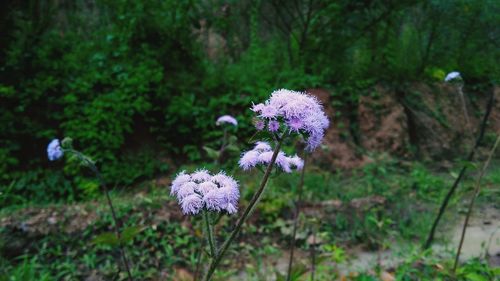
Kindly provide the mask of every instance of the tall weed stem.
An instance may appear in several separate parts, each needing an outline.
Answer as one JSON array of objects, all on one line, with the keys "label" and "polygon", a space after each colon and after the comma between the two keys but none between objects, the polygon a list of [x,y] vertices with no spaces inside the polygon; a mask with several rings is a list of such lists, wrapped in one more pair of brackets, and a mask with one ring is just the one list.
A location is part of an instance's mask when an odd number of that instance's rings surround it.
[{"label": "tall weed stem", "polygon": [[295,203],[293,229],[292,237],[290,243],[290,253],[288,266],[287,277],[287,281],[291,281],[291,276],[293,264],[294,251],[296,244],[296,236],[298,225],[298,220],[302,198],[303,191],[304,177],[306,168],[307,160],[307,153],[304,153],[304,164],[302,168],[300,179],[297,189],[297,200]]},{"label": "tall weed stem", "polygon": [[481,185],[481,181],[489,165],[493,155],[497,148],[500,141],[500,134],[497,138],[495,143],[493,147],[490,151],[487,159],[483,166],[483,167],[479,175],[475,184],[475,188],[474,193],[470,201],[465,219],[462,230],[461,237],[457,251],[453,268],[453,272],[455,272],[458,265],[459,259],[465,236],[467,226],[471,215],[475,200],[479,194]]},{"label": "tall weed stem", "polygon": [[210,247],[210,251],[211,257],[215,257],[217,255],[215,243],[213,230],[212,225],[211,225],[208,211],[204,210],[203,213],[204,223],[205,223],[207,239]]},{"label": "tall weed stem", "polygon": [[281,146],[283,140],[282,137],[276,136],[276,146],[273,152],[272,158],[267,168],[260,184],[259,188],[252,198],[250,202],[237,222],[235,227],[227,239],[222,245],[216,256],[212,260],[209,267],[204,279],[205,281],[209,281],[230,245],[236,237],[253,209],[258,202],[265,188],[273,168]]},{"label": "tall weed stem", "polygon": [[129,262],[125,250],[121,241],[121,235],[119,229],[119,221],[116,214],[114,206],[113,206],[109,191],[105,183],[104,179],[92,160],[87,157],[78,151],[71,149],[65,149],[77,156],[80,160],[92,170],[96,176],[102,188],[105,192],[106,197],[108,205],[111,211],[112,216],[114,223],[114,230],[116,235],[119,242],[119,248],[128,277],[129,281],[134,281],[130,269]]},{"label": "tall weed stem", "polygon": [[[434,221],[430,231],[427,239],[423,247],[424,250],[428,249],[432,244],[437,226],[448,205],[449,201],[454,193],[466,171],[468,165],[464,165],[455,181],[449,190],[441,205],[438,213]],[[471,161],[477,149],[481,143],[483,138],[487,123],[489,117],[492,109],[495,102],[494,95],[494,91],[492,90],[485,114],[480,127],[480,131],[475,144],[465,161]]]}]

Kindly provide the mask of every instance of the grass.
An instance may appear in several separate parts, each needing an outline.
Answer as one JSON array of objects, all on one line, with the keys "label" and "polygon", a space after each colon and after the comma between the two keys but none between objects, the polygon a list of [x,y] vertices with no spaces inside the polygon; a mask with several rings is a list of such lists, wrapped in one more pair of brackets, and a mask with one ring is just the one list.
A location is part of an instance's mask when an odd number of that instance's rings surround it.
[{"label": "grass", "polygon": [[[408,245],[416,249],[425,237],[437,209],[437,205],[453,179],[453,173],[434,173],[421,163],[403,163],[388,159],[380,158],[375,162],[348,174],[311,169],[306,175],[304,188],[306,201],[309,205],[301,218],[297,244],[301,252],[308,256],[312,246],[309,240],[313,232],[321,239],[323,245],[335,245],[334,249],[348,249],[360,248],[375,252],[384,250],[395,244]],[[103,198],[76,204],[91,215],[82,218],[72,208],[76,205],[48,204],[28,207],[33,210],[50,210],[46,218],[56,211],[59,223],[45,229],[46,233],[33,233],[16,257],[11,256],[8,242],[24,234],[10,224],[0,228],[3,244],[0,265],[0,276],[8,276],[0,280],[65,280],[84,279],[90,276],[123,280],[126,276],[122,270],[117,277],[119,252],[115,247],[94,241],[99,234],[111,231],[112,220]],[[132,272],[142,280],[170,279],[174,271],[190,277],[195,268],[197,252],[201,245],[201,219],[182,217],[176,204],[168,195],[168,188],[148,184],[133,193],[113,193],[113,199],[119,215],[125,223],[123,228],[138,226],[141,231],[126,245],[132,265]],[[291,210],[293,194],[299,176],[277,176],[272,178],[261,202],[229,255],[239,259],[228,258],[217,276],[217,280],[224,280],[242,270],[248,280],[262,280],[263,276],[277,274],[272,270],[264,274],[263,269],[272,260],[279,260],[286,251],[291,231]],[[416,280],[424,276],[446,280],[446,264],[440,272],[433,267],[437,263],[447,263],[434,255],[415,250],[401,258],[403,262],[391,275],[402,276],[399,280]],[[318,280],[329,280],[321,277],[341,273],[332,271],[331,258],[336,255],[332,248],[318,247]],[[246,203],[257,186],[255,179],[260,176],[258,171],[252,174],[239,174],[242,192],[242,204]],[[8,218],[21,223],[34,215],[24,213],[27,205],[5,208],[0,213],[1,222]],[[445,222],[455,218],[463,197],[469,193],[470,177],[460,189],[447,212]],[[476,272],[488,280],[492,270],[480,261],[471,261],[461,267],[465,277]],[[479,201],[483,204],[494,202],[498,206],[498,192],[493,188],[484,188]],[[485,179],[485,186],[496,186],[500,181],[500,166],[494,165]],[[217,229],[220,241],[234,223],[235,218],[223,218],[222,226]],[[374,268],[376,274],[359,272],[354,280],[377,280],[381,269]],[[67,220],[82,219],[83,229],[69,231],[66,227]],[[339,202],[338,206],[320,205],[332,201]],[[384,202],[370,202],[374,198],[382,198]],[[449,223],[440,227],[440,231],[450,227]],[[415,268],[414,259],[423,263]],[[322,267],[323,258],[331,262]],[[48,221],[39,221],[40,225],[46,225]],[[84,225],[85,218],[92,221]]]}]

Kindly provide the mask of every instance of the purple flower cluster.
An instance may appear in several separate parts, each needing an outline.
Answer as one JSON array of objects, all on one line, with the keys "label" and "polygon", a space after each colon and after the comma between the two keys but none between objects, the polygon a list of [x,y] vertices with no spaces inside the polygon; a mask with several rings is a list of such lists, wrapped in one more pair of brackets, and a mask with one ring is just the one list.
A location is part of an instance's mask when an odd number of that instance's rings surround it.
[{"label": "purple flower cluster", "polygon": [[461,76],[459,72],[455,71],[448,73],[444,80],[445,82],[449,82],[455,80],[461,80]]},{"label": "purple flower cluster", "polygon": [[235,126],[239,125],[238,124],[237,120],[233,117],[229,115],[223,115],[218,118],[216,122],[216,125],[219,126],[225,123],[234,125]]},{"label": "purple flower cluster", "polygon": [[[270,145],[266,142],[257,142],[255,146],[252,150],[245,152],[242,156],[239,161],[239,165],[242,169],[246,171],[254,167],[259,164],[267,165],[271,162],[273,151]],[[284,152],[280,151],[277,156],[276,161],[276,165],[280,168],[287,173],[291,173],[293,167],[297,170],[302,170],[304,163],[302,159],[296,155],[292,157],[288,157]]]},{"label": "purple flower cluster", "polygon": [[219,212],[225,211],[230,214],[237,213],[237,206],[240,195],[237,182],[231,177],[222,172],[212,175],[206,170],[199,170],[189,175],[183,171],[176,176],[171,186],[171,195],[176,197],[181,207],[183,213],[187,215],[197,215],[202,209]]},{"label": "purple flower cluster", "polygon": [[303,134],[307,143],[306,149],[311,151],[318,147],[321,143],[325,130],[329,125],[329,121],[323,110],[323,107],[315,97],[304,93],[283,89],[273,91],[270,98],[266,102],[253,105],[252,109],[257,115],[258,119],[256,123],[256,129],[261,130],[267,128],[271,132],[276,132],[281,129],[288,129],[289,132],[293,132]]},{"label": "purple flower cluster", "polygon": [[47,148],[47,152],[48,158],[50,161],[54,161],[61,158],[64,154],[64,152],[61,147],[60,142],[58,139],[53,139],[49,144]]}]

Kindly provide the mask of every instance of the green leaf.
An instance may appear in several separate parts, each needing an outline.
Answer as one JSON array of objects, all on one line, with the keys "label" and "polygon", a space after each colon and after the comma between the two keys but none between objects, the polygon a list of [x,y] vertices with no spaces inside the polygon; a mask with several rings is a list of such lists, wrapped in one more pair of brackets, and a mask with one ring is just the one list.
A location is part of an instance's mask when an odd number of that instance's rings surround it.
[{"label": "green leaf", "polygon": [[467,280],[476,281],[485,281],[489,280],[485,277],[476,273],[470,273],[466,274],[466,276]]},{"label": "green leaf", "polygon": [[229,144],[231,145],[227,145],[225,148],[227,151],[236,152],[240,151],[239,147],[237,145]]},{"label": "green leaf", "polygon": [[219,157],[220,152],[219,154],[219,152],[209,147],[205,146],[203,148],[207,153],[208,157],[212,158],[213,159],[218,159]]},{"label": "green leaf", "polygon": [[92,241],[93,244],[100,245],[117,246],[119,243],[120,242],[118,238],[114,233],[110,232],[105,232],[95,237]]},{"label": "green leaf", "polygon": [[144,228],[136,226],[131,226],[133,227],[129,227],[123,230],[121,234],[121,239],[120,239],[122,243],[126,243],[132,241],[138,234],[144,230]]}]

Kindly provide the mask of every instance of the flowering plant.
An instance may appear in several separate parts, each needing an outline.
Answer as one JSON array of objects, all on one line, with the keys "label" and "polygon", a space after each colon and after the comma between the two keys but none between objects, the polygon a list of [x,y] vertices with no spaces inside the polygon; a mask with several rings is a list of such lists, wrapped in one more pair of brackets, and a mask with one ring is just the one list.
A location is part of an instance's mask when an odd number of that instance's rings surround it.
[{"label": "flowering plant", "polygon": [[[121,234],[119,227],[119,221],[116,215],[115,209],[112,203],[110,195],[104,180],[96,166],[94,161],[91,158],[72,148],[72,138],[65,138],[61,143],[58,138],[52,140],[47,147],[47,156],[50,161],[54,161],[62,158],[66,153],[70,153],[81,161],[81,164],[88,167],[93,171],[100,182],[103,189],[104,189],[108,205],[110,209],[114,223],[115,236],[113,240],[119,246],[120,252],[129,280],[132,281],[133,279],[130,269],[129,263],[123,243],[126,239]],[[135,230],[133,234],[138,234],[140,230]],[[129,234],[133,232],[128,229]],[[99,237],[94,240],[99,241]]]},{"label": "flowering plant", "polygon": [[[271,161],[273,155],[273,151],[271,147],[267,142],[259,141],[252,150],[245,152],[241,157],[239,161],[239,165],[244,171],[249,170],[260,164],[267,166]],[[282,170],[287,173],[291,173],[293,168],[300,171],[303,167],[304,163],[302,159],[296,155],[292,157],[287,156],[284,152],[280,151],[276,158],[276,165]]]},{"label": "flowering plant", "polygon": [[304,93],[284,89],[280,89],[272,93],[270,98],[263,103],[253,105],[252,110],[257,114],[256,129],[261,130],[267,127],[269,132],[276,133],[280,131],[290,133],[297,133],[303,136],[307,144],[306,149],[311,152],[319,146],[324,135],[324,130],[329,127],[329,122],[319,101],[313,96]]},{"label": "flowering plant", "polygon": [[189,215],[196,215],[201,211],[227,212],[229,214],[234,214],[237,210],[237,205],[240,195],[237,181],[223,172],[211,176],[207,170],[199,170],[192,174],[186,174],[184,171],[178,174],[171,186],[171,195],[176,197],[181,207],[184,214]]},{"label": "flowering plant", "polygon": [[[225,253],[239,232],[262,195],[271,174],[275,165],[286,173],[290,173],[293,169],[302,171],[302,180],[303,174],[304,161],[297,155],[290,157],[280,150],[281,146],[286,139],[294,135],[301,135],[306,143],[306,150],[310,152],[316,149],[320,144],[329,122],[319,101],[314,97],[304,93],[282,89],[273,92],[267,101],[253,105],[251,109],[256,115],[256,130],[263,131],[266,127],[274,142],[274,149],[269,142],[258,141],[252,150],[243,153],[239,161],[239,166],[245,171],[260,165],[267,166],[261,181],[259,187],[237,221],[235,226],[220,248],[216,247],[216,241],[213,231],[214,226],[209,217],[209,213],[230,214],[236,213],[238,201],[240,196],[238,182],[223,172],[213,175],[205,170],[199,170],[191,174],[180,172],[171,183],[170,194],[176,198],[184,214],[194,216],[202,213],[206,228],[207,239],[209,243],[211,262],[204,278],[206,281],[210,279]],[[228,124],[236,126],[238,124],[235,118],[225,115],[217,120],[216,125]]]}]

